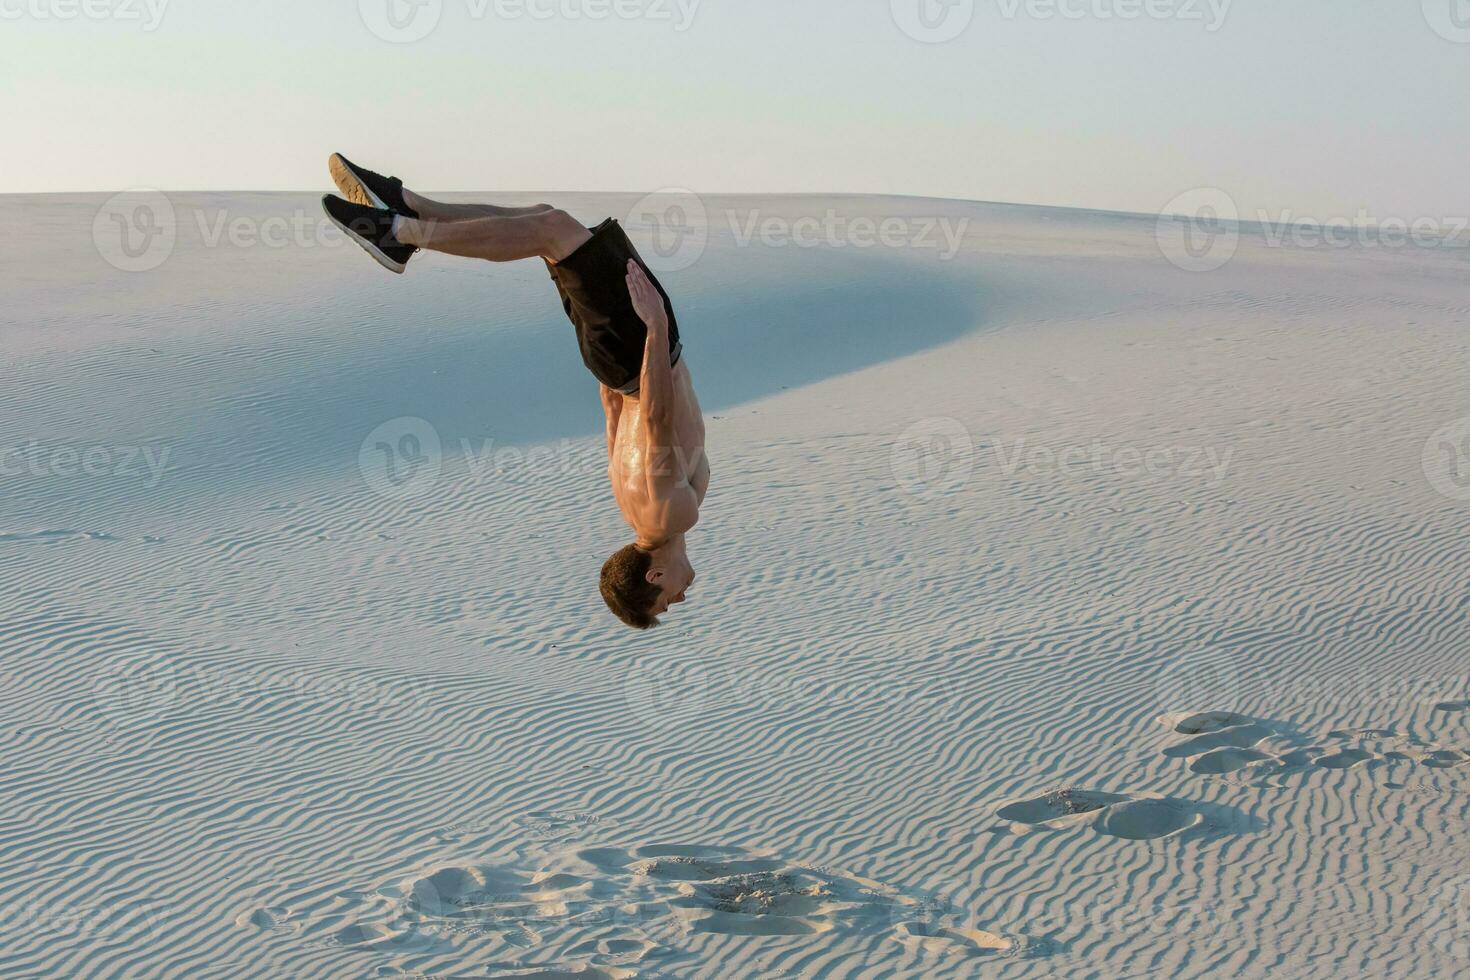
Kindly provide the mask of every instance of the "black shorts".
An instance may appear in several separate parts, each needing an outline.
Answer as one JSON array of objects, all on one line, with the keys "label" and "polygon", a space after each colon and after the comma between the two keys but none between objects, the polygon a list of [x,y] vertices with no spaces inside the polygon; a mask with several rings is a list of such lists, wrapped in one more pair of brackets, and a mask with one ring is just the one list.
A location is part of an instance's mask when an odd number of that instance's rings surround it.
[{"label": "black shorts", "polygon": [[560,263],[547,263],[568,317],[575,326],[583,361],[595,377],[606,387],[632,395],[639,391],[648,329],[634,310],[626,282],[628,260],[634,260],[643,268],[663,298],[668,318],[671,364],[677,365],[682,351],[677,323],[670,299],[615,219],[609,218],[591,231],[593,237]]}]

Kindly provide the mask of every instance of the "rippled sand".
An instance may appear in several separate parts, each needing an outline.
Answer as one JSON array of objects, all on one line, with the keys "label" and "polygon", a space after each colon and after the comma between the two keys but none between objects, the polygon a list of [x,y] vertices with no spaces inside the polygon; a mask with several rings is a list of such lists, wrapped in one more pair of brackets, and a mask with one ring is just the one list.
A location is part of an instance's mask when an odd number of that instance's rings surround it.
[{"label": "rippled sand", "polygon": [[[695,266],[667,276],[709,418],[714,484],[703,525],[690,541],[699,587],[660,631],[633,636],[601,609],[595,573],[626,535],[605,488],[598,402],[543,271],[420,256],[401,280],[341,244],[208,245],[217,220],[317,219],[311,195],[173,195],[179,242],[156,270],[124,274],[105,263],[90,237],[101,197],[8,198],[6,224],[37,229],[6,275],[0,394],[0,733],[0,972],[7,976],[466,976],[611,977],[1450,976],[1470,965],[1469,898],[1459,856],[1470,776],[1469,490],[1460,494],[1470,280],[1463,249],[1275,249],[1250,229],[1224,269],[1192,275],[1163,258],[1151,218],[886,197],[711,200],[709,249]],[[726,213],[797,218],[834,210],[851,217],[969,220],[962,250],[742,246]],[[577,198],[570,209],[590,222],[629,211],[633,198]]]}]

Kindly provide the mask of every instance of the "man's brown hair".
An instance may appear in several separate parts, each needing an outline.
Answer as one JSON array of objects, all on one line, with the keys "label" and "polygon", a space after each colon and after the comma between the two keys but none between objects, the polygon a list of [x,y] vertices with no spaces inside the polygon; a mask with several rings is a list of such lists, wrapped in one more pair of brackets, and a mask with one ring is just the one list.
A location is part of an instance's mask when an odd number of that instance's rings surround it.
[{"label": "man's brown hair", "polygon": [[646,576],[652,564],[652,555],[638,548],[636,544],[626,546],[612,555],[604,565],[601,572],[600,591],[608,607],[622,622],[635,629],[646,630],[658,625],[659,621],[652,615],[651,611],[663,593],[660,587],[647,581]]}]

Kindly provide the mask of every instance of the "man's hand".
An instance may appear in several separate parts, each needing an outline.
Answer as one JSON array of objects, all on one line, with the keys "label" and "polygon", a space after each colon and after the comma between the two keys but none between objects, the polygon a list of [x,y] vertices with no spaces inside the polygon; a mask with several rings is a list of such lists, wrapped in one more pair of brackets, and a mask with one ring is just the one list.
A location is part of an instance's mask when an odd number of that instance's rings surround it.
[{"label": "man's hand", "polygon": [[641,267],[631,259],[628,264],[627,286],[635,311],[651,332],[666,333],[668,328],[668,320],[663,298]]}]

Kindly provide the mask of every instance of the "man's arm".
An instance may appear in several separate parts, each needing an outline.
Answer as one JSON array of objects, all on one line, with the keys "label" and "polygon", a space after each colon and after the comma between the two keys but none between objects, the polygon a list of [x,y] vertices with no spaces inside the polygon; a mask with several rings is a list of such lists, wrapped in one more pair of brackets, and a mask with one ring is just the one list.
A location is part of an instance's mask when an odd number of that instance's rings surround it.
[{"label": "man's arm", "polygon": [[650,491],[662,507],[662,522],[669,533],[683,533],[698,520],[698,502],[686,479],[683,460],[676,457],[679,447],[674,428],[676,416],[676,396],[670,352],[668,319],[662,296],[638,264],[630,260],[627,281],[634,308],[647,327],[647,334],[639,397],[648,438]]},{"label": "man's arm", "polygon": [[636,262],[629,261],[627,283],[635,310],[646,325],[647,332],[639,395],[646,423],[652,431],[653,447],[666,448],[672,445],[672,432],[674,387],[668,335],[669,326],[662,296]]},{"label": "man's arm", "polygon": [[611,463],[614,453],[621,415],[624,403],[622,394],[603,385],[600,390],[602,402],[606,418],[609,461]]}]

